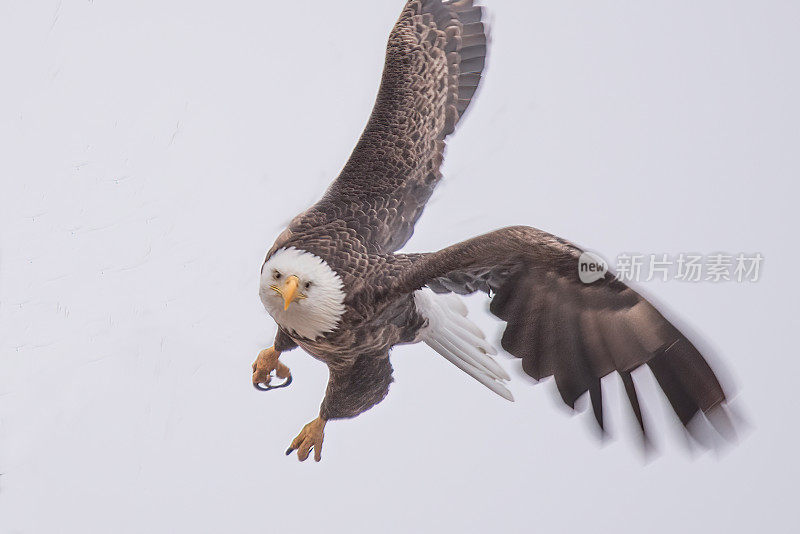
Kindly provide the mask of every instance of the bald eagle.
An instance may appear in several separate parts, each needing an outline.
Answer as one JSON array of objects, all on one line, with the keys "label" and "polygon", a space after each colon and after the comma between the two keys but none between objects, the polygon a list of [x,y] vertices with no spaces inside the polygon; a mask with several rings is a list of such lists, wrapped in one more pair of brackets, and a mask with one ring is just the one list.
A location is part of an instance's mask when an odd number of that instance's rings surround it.
[{"label": "bald eagle", "polygon": [[573,409],[578,398],[588,392],[597,423],[603,428],[601,378],[615,371],[619,374],[642,433],[646,429],[631,372],[647,364],[684,426],[699,413],[707,415],[727,399],[717,377],[694,345],[649,302],[608,272],[589,283],[582,282],[577,271],[582,249],[563,239],[531,227],[519,226],[500,229],[430,253],[397,253],[412,235],[414,226],[438,182],[446,141],[471,103],[480,82],[488,48],[481,8],[469,0],[408,0],[390,35],[381,84],[371,117],[347,164],[319,201],[293,219],[268,252],[260,273],[260,300],[279,327],[272,347],[261,351],[253,366],[253,385],[265,390],[290,384],[291,371],[279,360],[280,353],[299,347],[329,367],[329,379],[318,417],[303,428],[285,453],[306,460],[313,449],[315,460],[321,460],[324,427],[329,420],[354,417],[385,399],[392,381],[391,350],[395,345],[422,342],[499,395],[513,401],[506,372],[493,358],[497,351],[470,319],[459,296],[481,291],[491,297],[490,311],[507,324],[500,343],[505,351],[522,360],[523,371],[538,380],[552,375],[563,401]]}]

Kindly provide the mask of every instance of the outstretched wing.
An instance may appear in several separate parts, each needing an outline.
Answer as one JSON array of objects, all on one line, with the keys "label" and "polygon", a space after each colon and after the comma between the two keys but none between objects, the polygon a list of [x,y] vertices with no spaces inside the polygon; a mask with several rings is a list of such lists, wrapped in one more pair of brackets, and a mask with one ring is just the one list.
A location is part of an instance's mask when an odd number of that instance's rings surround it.
[{"label": "outstretched wing", "polygon": [[391,252],[401,247],[412,235],[414,225],[439,180],[445,137],[451,133],[473,97],[481,77],[486,51],[486,38],[481,20],[481,8],[472,4],[472,0],[445,1],[439,0],[409,0],[389,38],[382,81],[373,111],[365,130],[345,167],[318,203],[294,221],[293,225],[301,229],[305,221],[317,227],[336,221],[337,225],[344,221],[347,233],[355,233],[370,252]]},{"label": "outstretched wing", "polygon": [[643,297],[609,274],[590,284],[582,283],[578,273],[580,249],[568,242],[531,227],[510,227],[468,240],[434,253],[412,256],[413,264],[394,280],[391,293],[405,293],[427,286],[438,292],[470,293],[482,290],[493,295],[489,310],[507,323],[501,346],[508,352],[521,359],[524,372],[537,379],[553,375],[563,401],[573,408],[577,399],[588,391],[598,424],[603,427],[601,378],[614,371],[620,374],[633,410],[644,433],[645,427],[631,372],[645,363],[649,366],[684,426],[700,411],[706,414],[725,401],[725,394],[713,371],[692,343]]}]

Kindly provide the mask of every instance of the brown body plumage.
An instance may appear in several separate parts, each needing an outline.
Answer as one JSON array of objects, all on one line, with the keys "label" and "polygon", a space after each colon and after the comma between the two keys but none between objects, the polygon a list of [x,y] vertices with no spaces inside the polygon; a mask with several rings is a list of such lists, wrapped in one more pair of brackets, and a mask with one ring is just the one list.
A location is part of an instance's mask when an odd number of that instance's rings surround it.
[{"label": "brown body plumage", "polygon": [[[411,236],[413,228],[440,177],[445,138],[452,132],[476,92],[485,60],[487,42],[480,9],[470,1],[409,0],[390,35],[384,72],[376,104],[365,130],[346,166],[319,202],[293,220],[268,253],[261,277],[269,276],[270,261],[278,252],[294,248],[320,259],[342,283],[343,308],[334,328],[309,338],[281,321],[273,350],[280,352],[299,346],[329,366],[331,376],[320,413],[322,421],[355,416],[382,400],[388,392],[392,371],[388,352],[396,344],[417,342],[429,319],[415,302],[415,292],[426,286],[437,292],[471,293],[479,290],[493,296],[490,310],[508,324],[501,342],[505,350],[521,359],[524,372],[538,379],[553,375],[562,399],[571,407],[582,394],[589,392],[598,424],[603,425],[600,378],[616,370],[622,377],[636,418],[645,429],[630,372],[646,363],[651,368],[684,425],[699,411],[708,412],[726,399],[713,372],[693,345],[646,300],[609,274],[589,285],[578,280],[578,246],[530,227],[505,228],[429,254],[395,254]],[[293,445],[304,460],[312,447],[321,447],[321,429],[304,429]],[[288,299],[285,307],[312,308],[306,300],[293,305]],[[472,371],[486,371],[479,362]],[[267,299],[276,296],[266,290]]]}]

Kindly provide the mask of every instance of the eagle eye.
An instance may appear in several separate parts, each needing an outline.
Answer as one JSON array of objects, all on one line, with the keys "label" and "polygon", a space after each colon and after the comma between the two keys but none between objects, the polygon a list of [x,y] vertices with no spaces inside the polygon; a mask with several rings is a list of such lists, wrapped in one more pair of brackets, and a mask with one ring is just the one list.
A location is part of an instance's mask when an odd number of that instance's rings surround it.
[{"label": "eagle eye", "polygon": [[276,280],[280,279],[282,275],[278,270],[274,271],[273,276]]},{"label": "eagle eye", "polygon": [[306,282],[304,286],[306,288],[304,289],[309,289],[311,287],[312,283],[309,281],[307,282]]}]

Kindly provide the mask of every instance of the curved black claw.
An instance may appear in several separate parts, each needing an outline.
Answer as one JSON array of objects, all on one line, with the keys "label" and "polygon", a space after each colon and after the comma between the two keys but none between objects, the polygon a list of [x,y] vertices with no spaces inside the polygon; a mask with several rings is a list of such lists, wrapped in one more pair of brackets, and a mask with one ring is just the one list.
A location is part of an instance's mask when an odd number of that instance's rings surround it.
[{"label": "curved black claw", "polygon": [[256,383],[253,384],[256,389],[262,391],[269,391],[275,389],[283,388],[289,386],[292,382],[292,377],[291,375],[283,382],[281,384],[275,385]]},{"label": "curved black claw", "polygon": [[[285,455],[288,456],[292,454],[297,449],[293,448],[291,446],[285,451]],[[309,451],[313,451],[315,447],[311,446],[309,450]]]}]

